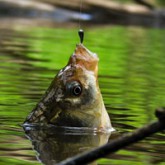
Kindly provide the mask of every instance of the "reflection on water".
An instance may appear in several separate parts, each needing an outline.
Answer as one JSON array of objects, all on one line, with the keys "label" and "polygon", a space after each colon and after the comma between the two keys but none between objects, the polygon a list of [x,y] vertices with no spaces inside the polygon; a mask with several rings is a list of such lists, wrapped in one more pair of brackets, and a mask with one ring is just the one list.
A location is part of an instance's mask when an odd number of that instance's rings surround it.
[{"label": "reflection on water", "polygon": [[[39,28],[30,30],[15,30],[9,29],[0,31],[0,120],[1,125],[0,134],[0,161],[2,165],[9,164],[41,164],[35,157],[36,153],[32,148],[31,142],[26,138],[24,132],[20,126],[26,117],[33,108],[47,88],[57,71],[65,65],[78,40],[77,29],[46,29]],[[165,69],[164,65],[165,61],[164,55],[165,49],[164,45],[165,41],[164,34],[164,30],[152,29],[145,29],[129,27],[125,27],[113,27],[86,29],[86,36],[84,44],[92,51],[98,53],[100,58],[99,69],[99,81],[105,104],[111,118],[113,126],[121,133],[132,131],[150,121],[155,119],[154,114],[155,108],[164,106],[165,87]],[[35,149],[39,152],[43,151],[38,157],[45,159],[42,155],[46,156],[42,147],[50,152],[49,157],[53,156],[56,161],[67,155],[69,150],[73,155],[104,143],[106,143],[107,138],[104,142],[102,135],[67,135],[70,138],[66,140],[66,135],[58,134],[55,136],[51,133],[47,131],[31,131],[28,136],[35,139],[32,143],[36,145]],[[98,161],[98,164],[126,165],[130,163],[133,164],[158,164],[162,165],[164,162],[164,136],[161,132],[141,142],[137,143]],[[44,136],[36,136],[41,134]],[[61,146],[60,148],[54,146]]]},{"label": "reflection on water", "polygon": [[37,126],[31,127],[33,126],[27,127],[26,125],[25,130],[27,137],[31,140],[35,150],[37,151],[38,155],[38,159],[43,163],[47,165],[52,165],[75,155],[107,143],[111,133],[107,134],[103,134],[95,133],[90,129],[82,129],[76,128],[70,129],[72,128],[59,127],[49,126],[45,127]]}]

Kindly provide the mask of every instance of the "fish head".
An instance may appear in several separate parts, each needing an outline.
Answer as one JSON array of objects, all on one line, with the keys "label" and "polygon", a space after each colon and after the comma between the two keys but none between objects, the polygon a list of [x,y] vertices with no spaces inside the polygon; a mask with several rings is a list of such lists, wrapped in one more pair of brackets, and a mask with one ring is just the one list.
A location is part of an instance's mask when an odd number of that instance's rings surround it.
[{"label": "fish head", "polygon": [[83,127],[90,127],[94,128],[111,127],[110,121],[107,113],[105,109],[101,93],[99,88],[98,81],[98,62],[99,60],[96,54],[89,51],[86,47],[81,44],[78,44],[73,54],[70,58],[67,65],[62,69],[58,73],[48,89],[42,99],[37,105],[36,107],[29,116],[27,121],[34,122],[44,122],[49,123],[60,126]]},{"label": "fish head", "polygon": [[[78,44],[75,51],[73,54],[70,58],[68,63],[64,68],[60,70],[56,77],[55,83],[54,87],[58,89],[57,90],[61,91],[61,95],[57,94],[56,101],[63,105],[63,110],[70,109],[75,110],[83,108],[89,108],[92,103],[96,100],[96,96],[98,87],[97,82],[98,59],[97,55],[93,53],[92,53],[81,44]],[[58,85],[56,84],[58,81]]]}]

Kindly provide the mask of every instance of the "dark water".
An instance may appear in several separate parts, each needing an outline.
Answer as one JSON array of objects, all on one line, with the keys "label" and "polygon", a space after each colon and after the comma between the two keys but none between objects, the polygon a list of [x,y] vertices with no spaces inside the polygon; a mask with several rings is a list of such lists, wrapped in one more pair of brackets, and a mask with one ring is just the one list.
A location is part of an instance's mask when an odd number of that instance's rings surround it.
[{"label": "dark water", "polygon": [[[0,165],[13,164],[19,165],[41,164],[36,158],[36,154],[44,163],[51,164],[68,157],[100,145],[106,143],[109,137],[104,135],[82,134],[68,134],[64,135],[60,134],[53,135],[52,131],[44,130],[32,131],[30,138],[35,139],[33,142],[34,147],[40,154],[36,153],[32,148],[31,141],[27,139],[23,130],[19,124],[22,124],[25,118],[39,100],[49,85],[57,71],[65,65],[69,57],[72,53],[78,40],[77,29],[72,28],[47,29],[49,28],[19,29],[14,29],[10,28],[5,30],[0,30],[0,124]],[[137,128],[142,126],[147,123],[156,119],[154,115],[155,108],[165,106],[165,43],[165,30],[136,28],[132,27],[123,27],[116,26],[112,27],[102,27],[86,29],[85,40],[84,44],[92,51],[97,53],[100,59],[99,68],[99,81],[105,104],[113,125],[120,133],[130,132]],[[97,161],[98,164],[125,165],[131,164],[138,165],[144,164],[148,165],[157,164],[161,165],[165,164],[164,133],[158,133],[150,137],[124,149],[114,154]],[[117,135],[111,134],[110,140]]]}]

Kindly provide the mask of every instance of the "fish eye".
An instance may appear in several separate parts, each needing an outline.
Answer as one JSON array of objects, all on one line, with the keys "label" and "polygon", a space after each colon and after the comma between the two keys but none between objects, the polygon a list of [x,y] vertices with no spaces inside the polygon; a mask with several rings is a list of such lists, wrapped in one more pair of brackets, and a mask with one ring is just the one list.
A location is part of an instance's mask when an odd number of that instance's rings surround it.
[{"label": "fish eye", "polygon": [[80,86],[78,85],[79,86],[75,86],[73,89],[72,93],[76,96],[80,95],[82,90]]},{"label": "fish eye", "polygon": [[68,91],[70,95],[75,96],[80,96],[82,92],[82,86],[79,82],[75,81],[72,82],[67,85],[67,91]]}]

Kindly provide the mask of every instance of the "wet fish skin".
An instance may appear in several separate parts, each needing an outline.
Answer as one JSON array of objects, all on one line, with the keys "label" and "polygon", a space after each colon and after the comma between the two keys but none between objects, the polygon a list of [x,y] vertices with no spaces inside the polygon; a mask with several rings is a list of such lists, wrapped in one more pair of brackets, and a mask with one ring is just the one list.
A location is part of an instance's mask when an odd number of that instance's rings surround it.
[{"label": "wet fish skin", "polygon": [[[85,127],[89,127],[101,129],[106,129],[111,128],[111,123],[103,102],[102,96],[99,88],[97,76],[98,74],[98,62],[99,60],[96,54],[91,52],[85,47],[81,44],[77,44],[74,54],[70,57],[68,64],[62,69],[58,73],[48,89],[42,99],[37,105],[25,121],[25,123],[50,123],[56,125],[62,126]],[[78,95],[73,92],[76,88]]]}]

